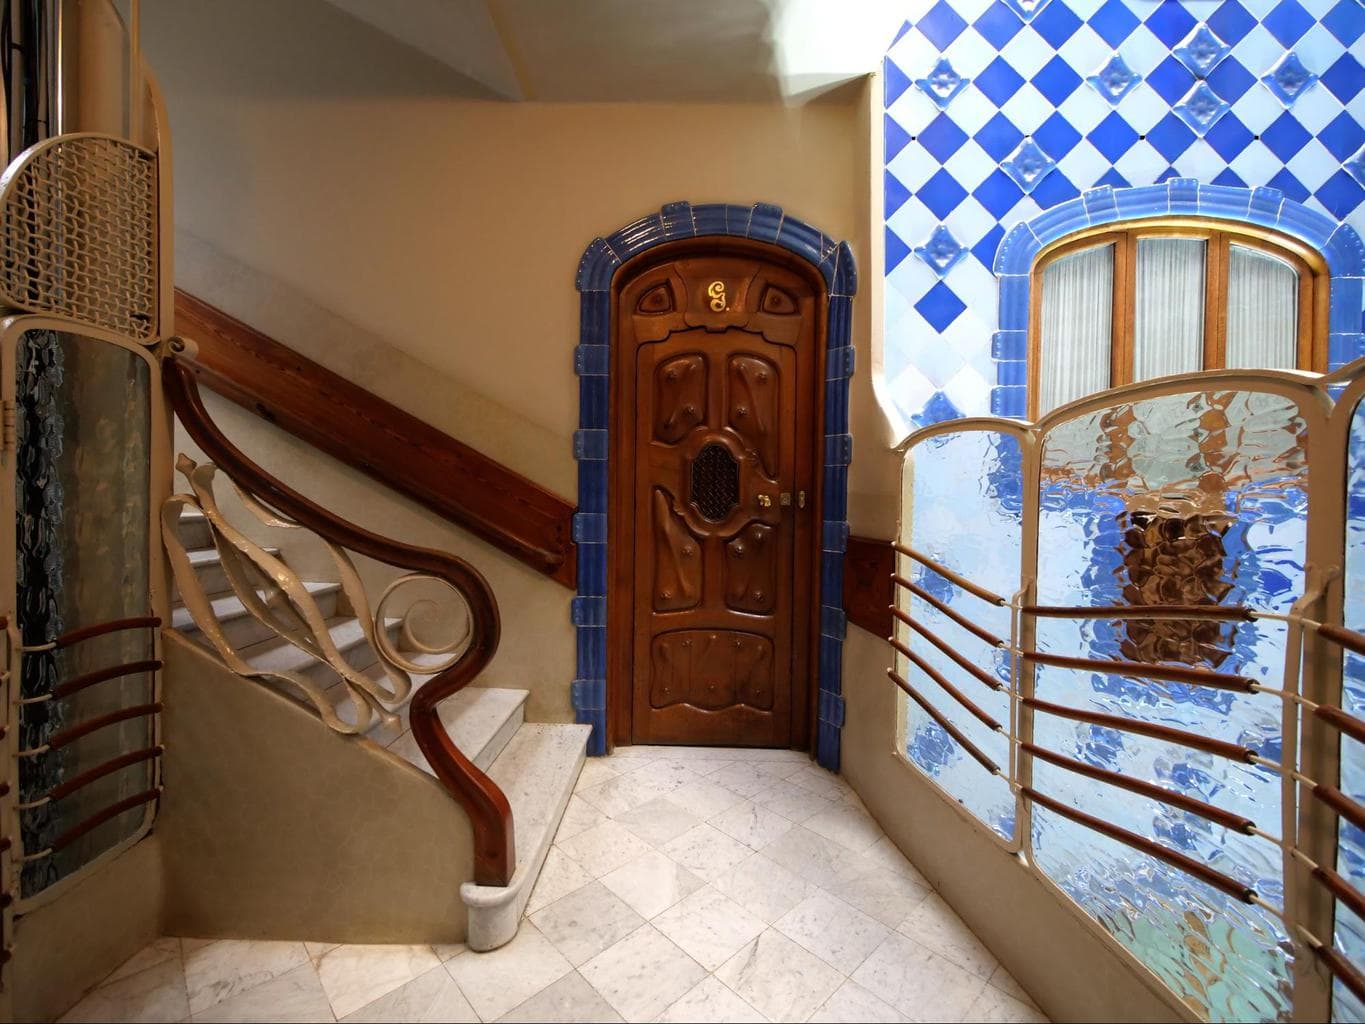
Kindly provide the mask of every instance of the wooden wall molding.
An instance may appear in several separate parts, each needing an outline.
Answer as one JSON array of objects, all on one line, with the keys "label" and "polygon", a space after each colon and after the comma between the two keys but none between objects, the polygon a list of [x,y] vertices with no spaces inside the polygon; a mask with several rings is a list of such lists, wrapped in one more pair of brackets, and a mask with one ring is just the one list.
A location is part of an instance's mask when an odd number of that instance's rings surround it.
[{"label": "wooden wall molding", "polygon": [[858,626],[882,638],[892,635],[893,625],[890,608],[894,603],[892,576],[895,570],[895,552],[891,541],[850,535],[845,553],[843,599],[848,622]]},{"label": "wooden wall molding", "polygon": [[199,351],[188,364],[200,385],[224,396],[350,466],[357,469],[570,588],[576,584],[575,552],[571,529],[574,504],[207,303],[177,289],[175,309],[177,334],[196,343]]}]

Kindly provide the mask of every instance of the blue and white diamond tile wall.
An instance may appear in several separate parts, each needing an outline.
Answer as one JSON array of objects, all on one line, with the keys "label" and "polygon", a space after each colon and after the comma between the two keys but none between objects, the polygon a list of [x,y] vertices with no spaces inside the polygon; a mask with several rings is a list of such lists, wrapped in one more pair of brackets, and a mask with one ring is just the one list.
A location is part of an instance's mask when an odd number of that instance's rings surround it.
[{"label": "blue and white diamond tile wall", "polygon": [[993,263],[1007,230],[1099,186],[1144,186],[1179,178],[1238,188],[1265,187],[1365,234],[1365,7],[1357,0],[930,0],[920,0],[888,51],[885,62],[885,371],[890,394],[906,422],[915,426],[963,415],[1017,411],[1019,353],[1002,351]]}]

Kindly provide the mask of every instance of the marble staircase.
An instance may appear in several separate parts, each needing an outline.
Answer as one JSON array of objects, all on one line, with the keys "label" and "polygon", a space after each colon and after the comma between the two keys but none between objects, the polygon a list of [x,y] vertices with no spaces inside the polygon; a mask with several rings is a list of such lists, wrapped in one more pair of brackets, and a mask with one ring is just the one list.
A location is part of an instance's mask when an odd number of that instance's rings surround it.
[{"label": "marble staircase", "polygon": [[[503,790],[512,808],[517,859],[513,880],[504,888],[465,883],[460,892],[468,910],[467,941],[472,950],[494,949],[512,940],[584,762],[590,726],[570,724],[537,724],[524,721],[527,690],[469,685],[440,704],[438,714],[457,747]],[[230,645],[253,668],[300,672],[323,688],[344,721],[354,713],[341,676],[256,620],[231,590],[205,518],[188,510],[180,518],[180,537]],[[334,644],[350,666],[377,679],[384,673],[378,657],[336,582],[304,583],[325,618]],[[374,720],[361,736],[430,775],[431,770],[407,722],[411,694],[402,704],[387,707],[394,715],[387,721]],[[172,610],[172,625],[181,635],[212,649],[178,596]],[[400,639],[400,619],[385,622],[391,638]],[[412,694],[433,676],[413,675]]]}]

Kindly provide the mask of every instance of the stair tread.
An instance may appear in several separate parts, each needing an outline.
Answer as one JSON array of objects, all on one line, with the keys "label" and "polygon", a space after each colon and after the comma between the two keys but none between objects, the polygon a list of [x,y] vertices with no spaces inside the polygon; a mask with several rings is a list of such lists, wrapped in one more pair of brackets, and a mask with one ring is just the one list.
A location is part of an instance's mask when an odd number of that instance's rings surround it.
[{"label": "stair tread", "polygon": [[584,757],[591,726],[571,724],[524,724],[493,764],[487,773],[505,794],[512,808],[518,863],[509,889],[524,883],[532,870],[538,876],[541,859],[534,854],[542,841],[553,836],[564,806],[560,799],[560,789],[571,791]]},{"label": "stair tread", "polygon": [[[457,748],[476,764],[482,764],[481,755],[523,705],[529,696],[529,691],[517,689],[469,686],[446,699],[438,707],[438,715]],[[389,750],[430,774],[432,770],[408,728],[388,746]],[[431,676],[413,676],[414,692]]]},{"label": "stair tread", "polygon": [[[249,614],[240,599],[233,594],[226,593],[220,596],[213,596],[211,602],[213,613],[219,621],[223,622]],[[181,604],[172,609],[172,627],[178,630],[189,632],[198,630],[188,609]],[[321,596],[340,591],[340,585],[333,582],[314,582],[304,582],[304,587],[315,599]]]},{"label": "stair tread", "polygon": [[[240,648],[238,654],[254,668],[275,671],[296,671],[317,664],[317,660],[282,637],[272,637],[257,643]],[[354,616],[335,616],[325,620],[333,642],[343,655],[360,644],[366,643],[364,630],[359,620]],[[402,620],[390,619],[389,624],[391,631]]]},{"label": "stair tread", "polygon": [[[219,551],[214,547],[210,547],[188,549],[186,553],[192,566],[196,569],[222,563]],[[264,548],[265,551],[274,557],[278,557],[280,552],[278,548]]]}]

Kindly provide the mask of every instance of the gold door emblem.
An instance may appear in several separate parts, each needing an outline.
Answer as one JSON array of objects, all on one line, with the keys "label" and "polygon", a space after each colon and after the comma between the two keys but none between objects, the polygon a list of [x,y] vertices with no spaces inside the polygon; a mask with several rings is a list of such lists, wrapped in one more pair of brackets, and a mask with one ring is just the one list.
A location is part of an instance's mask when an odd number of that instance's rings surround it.
[{"label": "gold door emblem", "polygon": [[715,312],[724,312],[727,307],[727,300],[724,281],[717,280],[708,285],[707,294],[710,299],[710,309]]}]

